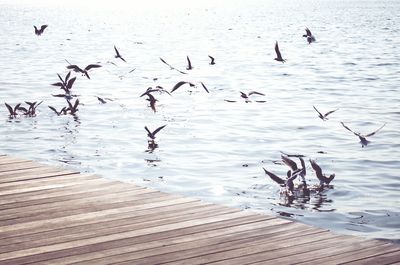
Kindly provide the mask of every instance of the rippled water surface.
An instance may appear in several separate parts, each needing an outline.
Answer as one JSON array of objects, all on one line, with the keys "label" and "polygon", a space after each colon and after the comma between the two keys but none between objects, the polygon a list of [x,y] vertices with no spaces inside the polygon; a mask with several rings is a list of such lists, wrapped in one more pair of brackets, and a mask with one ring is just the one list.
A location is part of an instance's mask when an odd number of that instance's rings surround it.
[{"label": "rippled water surface", "polygon": [[[200,198],[204,200],[290,218],[342,233],[400,241],[400,94],[400,1],[202,1],[192,4],[182,1],[171,2],[169,7],[152,0],[145,5],[129,5],[121,1],[119,6],[81,5],[76,2],[46,5],[26,2],[16,3],[2,0],[0,6],[0,102],[0,152],[12,155],[99,174],[111,178],[156,188],[163,191]],[[288,167],[279,163],[281,152],[306,155],[308,183],[319,183],[307,159],[315,159],[325,173],[336,173],[331,189],[290,200],[280,197],[279,186],[264,174],[263,167],[283,177]],[[92,63],[100,63],[103,67],[89,71],[91,79],[72,72],[77,78],[73,88],[81,103],[76,116],[68,115],[57,116],[46,106],[50,105],[60,109],[67,104],[65,99],[51,96],[63,92],[50,84],[58,82],[57,72],[63,77],[68,73],[66,60],[83,67]],[[42,100],[35,117],[19,117],[10,120],[4,102],[11,104]],[[138,97],[149,87],[161,86],[170,91],[178,81],[196,82],[197,87],[183,86],[171,94],[156,94],[156,113],[151,109],[144,97]],[[362,149],[357,136],[341,127],[340,120],[355,131],[368,134],[386,123],[384,128],[369,139],[371,143]],[[157,148],[149,148],[144,125],[153,130],[164,124],[168,125],[156,135]],[[274,44],[277,39],[286,64],[275,61]],[[309,45],[302,36],[308,26],[318,41]],[[323,112],[339,108],[324,121],[319,119],[313,105]],[[240,92],[259,91],[266,96],[251,95],[249,103],[240,97]],[[32,25],[49,24],[42,36],[35,36]],[[128,63],[114,58],[114,44]],[[160,57],[187,75],[171,69],[160,61]],[[194,70],[186,71],[186,56],[190,57]],[[104,105],[95,96],[114,99]],[[210,65],[209,55],[215,57],[216,65]],[[199,82],[203,82],[211,93],[206,93]]]}]

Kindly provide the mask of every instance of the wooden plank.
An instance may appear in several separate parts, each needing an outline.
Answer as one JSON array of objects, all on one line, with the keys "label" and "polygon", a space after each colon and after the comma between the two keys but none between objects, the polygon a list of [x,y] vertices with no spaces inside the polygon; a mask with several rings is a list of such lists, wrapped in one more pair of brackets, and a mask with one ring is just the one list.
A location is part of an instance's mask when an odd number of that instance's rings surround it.
[{"label": "wooden plank", "polygon": [[378,265],[392,264],[400,262],[400,249],[396,251],[390,252],[382,254],[370,256],[371,257],[364,257],[360,259],[355,261],[348,262],[345,264],[359,265],[364,264],[380,264]]},{"label": "wooden plank", "polygon": [[79,172],[77,171],[61,169],[50,167],[40,167],[38,168],[34,168],[23,170],[14,171],[14,173],[6,172],[4,172],[0,173],[0,185],[3,183],[24,181],[36,179],[50,177],[54,177],[62,175],[71,174],[79,174]]},{"label": "wooden plank", "polygon": [[6,164],[0,165],[0,172],[11,172],[20,170],[24,169],[37,168],[41,167],[41,165],[35,162],[27,161],[29,162],[18,162]]}]

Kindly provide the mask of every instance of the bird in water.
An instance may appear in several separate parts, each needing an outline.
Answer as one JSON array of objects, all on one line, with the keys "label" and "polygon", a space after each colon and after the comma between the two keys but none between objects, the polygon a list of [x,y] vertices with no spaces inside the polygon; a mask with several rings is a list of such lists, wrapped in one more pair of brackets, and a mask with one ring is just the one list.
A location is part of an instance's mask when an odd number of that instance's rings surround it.
[{"label": "bird in water", "polygon": [[283,63],[287,60],[283,59],[279,49],[278,43],[276,40],[275,48],[276,56],[278,57],[274,58],[274,60],[279,61]]},{"label": "bird in water", "polygon": [[7,108],[9,112],[9,116],[10,118],[14,118],[17,117],[18,113],[17,112],[18,110],[22,110],[20,106],[21,106],[21,103],[18,103],[14,108],[9,105],[10,104],[5,103],[5,105]]},{"label": "bird in water", "polygon": [[151,132],[146,125],[145,127],[144,127],[148,134],[147,135],[151,140],[149,141],[154,141],[157,133],[165,127],[167,126],[165,125],[164,125]]},{"label": "bird in water", "polygon": [[211,60],[212,61],[208,64],[212,65],[215,65],[215,58],[212,56],[208,55],[208,56]]},{"label": "bird in water", "polygon": [[307,33],[302,36],[305,37],[306,37],[308,43],[311,44],[311,43],[316,41],[315,37],[314,37],[311,32],[307,27],[305,30],[306,32]]},{"label": "bird in water", "polygon": [[187,55],[187,59],[188,67],[187,65],[186,70],[192,70],[193,68],[190,60],[188,56]]},{"label": "bird in water", "polygon": [[320,186],[321,188],[324,187],[325,183],[327,185],[335,178],[335,174],[331,174],[328,178],[324,173],[323,175],[322,170],[320,167],[314,160],[310,159],[310,163],[313,169],[314,170],[317,177],[320,182]]},{"label": "bird in water", "polygon": [[56,116],[65,115],[67,114],[67,109],[68,108],[64,107],[59,111],[57,111],[57,109],[55,107],[49,106],[48,107],[58,115]]},{"label": "bird in water", "polygon": [[126,61],[120,54],[118,50],[114,44],[114,49],[116,53],[115,58],[119,58],[123,61],[126,62]]},{"label": "bird in water", "polygon": [[[244,101],[247,103],[251,102],[249,98],[252,95],[256,95],[265,96],[265,94],[255,91],[252,91],[248,93],[245,93],[240,91],[241,97],[246,100]],[[261,103],[266,102],[264,101],[255,101]]]},{"label": "bird in water", "polygon": [[[84,69],[81,69],[79,66],[70,64],[70,65],[65,68],[70,69],[76,72],[79,72],[86,76],[89,80],[90,78],[89,74],[88,76],[88,71],[91,69],[95,68],[99,68],[103,66],[96,64],[91,64],[87,65]],[[68,60],[67,62],[69,63]]]},{"label": "bird in water", "polygon": [[149,97],[145,100],[149,101],[151,109],[155,112],[156,112],[156,106],[155,108],[156,101],[159,101],[150,93],[145,94]]},{"label": "bird in water", "polygon": [[342,126],[346,129],[353,133],[355,135],[359,137],[362,147],[366,146],[371,142],[367,140],[366,137],[369,137],[374,135],[383,128],[386,124],[385,122],[381,127],[374,131],[368,134],[364,135],[360,134],[362,133],[355,132],[348,127],[342,122],[341,121]]},{"label": "bird in water", "polygon": [[48,26],[49,25],[42,25],[40,29],[39,29],[35,26],[34,25],[35,33],[38,37],[39,36],[41,35]]},{"label": "bird in water", "polygon": [[327,116],[334,112],[338,110],[338,109],[333,110],[326,112],[328,113],[323,114],[319,111],[318,110],[314,105],[313,107],[318,114],[320,119],[322,119],[324,121],[328,120]]},{"label": "bird in water", "polygon": [[265,173],[274,181],[280,185],[281,187],[281,193],[290,196],[294,196],[294,185],[293,181],[295,180],[298,175],[299,174],[291,174],[293,173],[289,170],[287,173],[287,178],[285,179],[279,177],[273,173],[269,171],[268,171],[264,168],[263,168]]},{"label": "bird in water", "polygon": [[281,160],[282,158],[283,163],[290,167],[290,168],[293,173],[291,174],[297,174],[301,176],[303,184],[304,185],[306,186],[306,182],[305,178],[306,174],[306,169],[304,159],[301,157],[299,157],[300,163],[301,161],[302,168],[298,168],[298,167],[295,161],[284,155],[281,155]]}]

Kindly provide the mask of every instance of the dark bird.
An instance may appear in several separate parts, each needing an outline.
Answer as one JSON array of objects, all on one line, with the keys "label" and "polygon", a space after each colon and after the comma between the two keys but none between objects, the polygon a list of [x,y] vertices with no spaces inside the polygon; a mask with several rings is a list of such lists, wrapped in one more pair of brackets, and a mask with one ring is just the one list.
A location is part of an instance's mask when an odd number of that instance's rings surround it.
[{"label": "dark bird", "polygon": [[[18,103],[13,109],[9,104],[5,103],[5,105],[7,108],[9,112],[9,116],[10,118],[14,118],[18,115],[17,111],[20,110],[21,103]],[[22,110],[23,112],[23,109]]]},{"label": "dark bird", "polygon": [[188,84],[192,87],[193,87],[196,85],[190,82],[185,81],[181,81],[179,82],[176,84],[175,84],[170,93],[174,92],[176,90],[183,85]]},{"label": "dark bird", "polygon": [[203,82],[200,82],[200,83],[207,93],[209,93],[209,91],[206,86],[205,86]]},{"label": "dark bird", "polygon": [[145,92],[139,96],[142,97],[151,93],[156,92],[160,93],[161,94],[166,93],[171,96],[170,92],[169,92],[162,87],[160,86],[156,86],[155,88],[149,87],[147,88],[146,92]]},{"label": "dark bird", "polygon": [[279,61],[283,63],[286,61],[286,60],[282,58],[279,48],[278,43],[276,40],[275,48],[276,56],[278,57],[274,58],[274,60]]},{"label": "dark bird", "polygon": [[337,109],[330,111],[326,112],[328,113],[323,114],[319,111],[317,109],[314,105],[313,107],[318,114],[320,119],[322,119],[324,121],[328,120],[327,116],[334,112],[338,110],[339,109]]},{"label": "dark bird", "polygon": [[302,178],[303,182],[305,182],[306,169],[305,164],[305,163],[302,157],[299,157],[300,163],[301,161],[302,168],[298,168],[297,164],[293,160],[286,156],[282,155],[281,154],[281,158],[284,164],[286,164],[291,170],[293,175],[299,174]]},{"label": "dark bird", "polygon": [[[89,77],[88,72],[90,69],[102,67],[101,65],[95,64],[91,64],[87,65],[84,69],[81,69],[79,66],[70,64],[71,65],[67,66],[67,69],[70,69],[76,72],[79,72],[86,76],[89,80],[90,79],[90,75]],[[69,63],[68,60],[67,62]]]},{"label": "dark bird", "polygon": [[214,57],[213,57],[209,55],[208,56],[211,60],[212,61],[208,64],[213,65],[215,64],[215,61]]},{"label": "dark bird", "polygon": [[154,140],[157,133],[167,125],[163,125],[152,132],[149,130],[147,126],[144,127],[148,134],[146,135],[152,140]]},{"label": "dark bird", "polygon": [[335,178],[335,174],[332,174],[328,177],[322,173],[322,171],[320,167],[315,161],[310,159],[310,162],[312,167],[316,174],[316,175],[320,182],[320,186],[323,187],[324,184],[329,185],[330,182]]},{"label": "dark bird", "polygon": [[30,107],[26,110],[25,115],[32,116],[36,116],[36,108],[44,101],[42,101],[38,103],[35,101],[36,102],[31,102],[25,101],[25,103]]},{"label": "dark bird", "polygon": [[282,190],[280,191],[283,193],[285,193],[290,196],[293,196],[294,186],[293,180],[294,182],[295,178],[296,180],[297,174],[291,174],[291,171],[288,171],[287,174],[287,178],[285,179],[279,177],[273,173],[268,171],[264,168],[263,168],[266,174],[274,181],[280,185]]},{"label": "dark bird", "polygon": [[58,86],[65,91],[66,95],[70,95],[70,90],[71,90],[74,83],[76,79],[76,77],[69,79],[71,74],[71,72],[68,72],[64,80],[57,72],[57,74],[61,82],[50,84],[53,86]]},{"label": "dark bird", "polygon": [[316,41],[315,37],[314,37],[311,32],[307,27],[305,30],[306,32],[307,33],[302,36],[305,37],[306,37],[309,44],[311,44],[311,43]]},{"label": "dark bird", "polygon": [[165,64],[170,67],[171,70],[173,70],[177,71],[182,74],[186,74],[188,73],[179,70],[174,67],[168,63],[163,59],[160,57],[160,60]]},{"label": "dark bird", "polygon": [[119,58],[123,61],[126,62],[126,61],[120,54],[118,50],[114,44],[114,49],[116,53],[115,58]]},{"label": "dark bird", "polygon": [[96,96],[96,97],[101,104],[106,104],[107,103],[106,99]]},{"label": "dark bird", "polygon": [[39,36],[41,35],[48,26],[49,25],[42,25],[40,29],[39,29],[35,26],[34,25],[35,33],[38,37]]},{"label": "dark bird", "polygon": [[67,101],[67,102],[69,106],[67,109],[71,115],[76,115],[74,114],[78,111],[79,99],[76,99],[75,103],[73,104],[69,101]]},{"label": "dark bird", "polygon": [[57,111],[57,109],[51,106],[48,106],[49,108],[57,114],[57,116],[64,115],[68,114],[67,113],[67,109],[68,108],[64,107],[59,111]]},{"label": "dark bird", "polygon": [[265,94],[255,91],[252,91],[246,94],[246,93],[240,91],[241,95],[241,97],[245,99],[249,99],[249,96],[254,95],[258,95],[265,96]]},{"label": "dark bird", "polygon": [[383,128],[386,124],[385,122],[380,128],[379,128],[375,131],[365,135],[360,134],[362,133],[355,132],[353,131],[342,122],[341,121],[342,126],[346,129],[353,133],[355,135],[359,137],[362,147],[366,146],[371,142],[367,140],[366,137],[369,137],[374,135]]},{"label": "dark bird", "polygon": [[149,97],[145,100],[149,101],[151,109],[155,112],[156,112],[156,108],[155,105],[156,101],[158,101],[152,94],[148,93],[147,96]]},{"label": "dark bird", "polygon": [[190,60],[188,56],[187,55],[187,60],[188,66],[185,68],[188,70],[192,70],[193,68]]}]

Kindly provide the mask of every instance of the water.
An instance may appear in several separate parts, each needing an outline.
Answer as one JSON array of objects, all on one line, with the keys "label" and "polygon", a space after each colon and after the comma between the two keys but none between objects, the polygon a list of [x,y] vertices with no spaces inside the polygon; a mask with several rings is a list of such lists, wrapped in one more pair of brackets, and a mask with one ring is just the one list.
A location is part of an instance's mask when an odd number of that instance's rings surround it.
[{"label": "water", "polygon": [[[116,6],[73,1],[52,3],[23,1],[18,4],[2,0],[0,4],[0,38],[0,101],[13,105],[25,101],[42,101],[36,117],[19,117],[11,120],[4,105],[0,109],[0,152],[88,172],[97,173],[106,177],[156,188],[163,191],[195,197],[209,201],[293,219],[340,233],[400,241],[400,235],[400,130],[399,88],[400,74],[399,1],[283,1],[202,1],[198,3],[175,1],[162,5],[156,1],[144,3],[116,1]],[[279,186],[264,175],[263,167],[281,176],[287,171],[286,166],[274,163],[280,160],[280,152],[305,155],[316,160],[325,173],[336,173],[332,188],[317,194],[289,201],[279,195]],[[57,116],[46,106],[51,105],[60,110],[67,102],[51,95],[63,92],[50,84],[58,81],[57,72],[64,77],[67,72],[65,59],[82,67],[100,61],[103,67],[89,71],[91,80],[79,74],[72,90],[82,103],[76,116]],[[158,100],[154,114],[145,98],[138,97],[149,87],[159,85],[169,90],[179,81],[203,82],[211,92],[206,93],[200,85],[194,88],[183,86],[170,96],[154,94]],[[340,125],[340,120],[355,131],[368,134],[386,123],[385,127],[369,139],[371,143],[362,149],[357,137]],[[168,125],[156,135],[156,149],[149,148],[144,125],[153,130],[164,124]],[[317,42],[309,45],[302,36],[306,26],[316,35]],[[247,92],[260,91],[267,96],[251,96],[252,102],[246,103],[238,91]],[[325,122],[318,118],[313,105],[323,112],[338,108]],[[279,44],[285,64],[274,61],[276,39]],[[49,24],[42,36],[35,36],[32,25]],[[311,185],[318,182],[307,160],[307,180]],[[184,75],[172,70],[160,61],[159,57],[188,74]],[[114,44],[128,63],[114,58]],[[186,56],[190,56],[194,69],[186,72]],[[115,99],[101,105],[96,96]],[[216,65],[210,65],[208,55],[215,57]],[[260,104],[254,100],[266,100]]]}]

